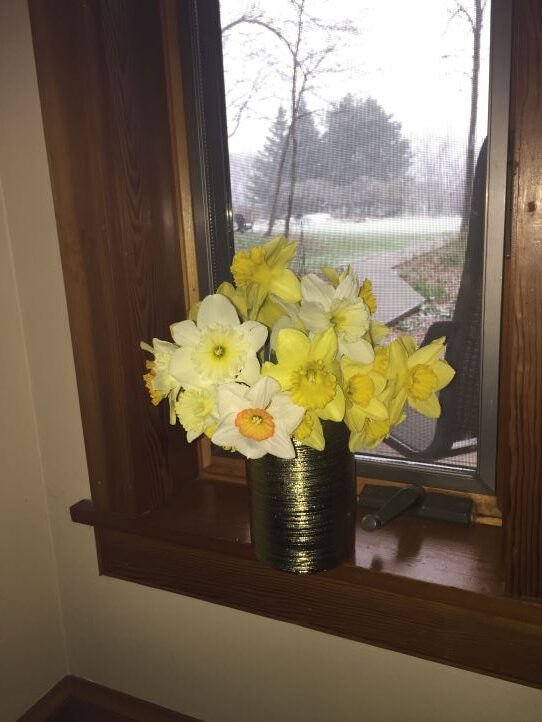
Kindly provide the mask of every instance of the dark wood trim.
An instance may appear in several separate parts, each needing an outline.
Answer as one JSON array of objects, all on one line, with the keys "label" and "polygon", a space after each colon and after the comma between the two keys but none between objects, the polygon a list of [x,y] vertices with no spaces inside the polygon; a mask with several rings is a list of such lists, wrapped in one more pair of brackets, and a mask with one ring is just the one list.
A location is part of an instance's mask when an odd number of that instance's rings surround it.
[{"label": "dark wood trim", "polygon": [[474,526],[469,529],[405,518],[397,520],[373,535],[362,532],[358,524],[355,555],[349,563],[321,574],[304,577],[276,571],[256,561],[251,551],[246,487],[201,480],[185,487],[178,498],[144,518],[134,520],[95,511],[90,501],[72,506],[72,519],[94,525],[104,575],[169,590],[417,656],[535,686],[542,686],[542,607],[505,596],[500,551],[501,529],[489,526]]},{"label": "dark wood trim", "polygon": [[185,317],[181,268],[180,233],[163,54],[161,5],[153,0],[57,0],[29,0],[30,11],[46,141],[72,337],[87,456],[93,499],[100,508],[137,516],[159,505],[188,477],[197,473],[197,454],[169,424],[166,409],[151,407],[143,382],[145,355],[139,348],[139,341],[169,337],[169,323]]},{"label": "dark wood trim", "polygon": [[513,162],[515,175],[512,205],[511,258],[507,265],[510,306],[505,314],[506,325],[503,331],[503,348],[508,350],[509,358],[503,367],[509,371],[507,382],[508,398],[506,404],[507,422],[506,447],[503,451],[505,466],[510,470],[503,494],[504,545],[507,590],[511,593],[524,598],[542,599],[542,330],[542,199],[540,193],[542,172],[542,5],[535,0],[517,0],[514,4],[514,45],[512,77],[512,110],[511,119],[514,139]]},{"label": "dark wood trim", "polygon": [[72,677],[66,676],[55,685],[29,709],[19,718],[17,722],[45,722],[54,719],[55,714],[60,710],[70,697],[72,689]]},{"label": "dark wood trim", "polygon": [[82,719],[103,722],[125,722],[136,720],[140,722],[201,722],[201,720],[181,714],[157,705],[75,676],[66,676],[17,721],[20,722],[78,722]]}]

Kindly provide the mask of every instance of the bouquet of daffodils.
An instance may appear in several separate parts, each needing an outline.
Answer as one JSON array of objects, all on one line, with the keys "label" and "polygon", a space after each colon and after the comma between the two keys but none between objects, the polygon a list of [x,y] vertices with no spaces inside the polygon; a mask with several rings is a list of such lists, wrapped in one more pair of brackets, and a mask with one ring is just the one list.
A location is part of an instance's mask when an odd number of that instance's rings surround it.
[{"label": "bouquet of daffodils", "polygon": [[352,452],[377,447],[405,417],[408,406],[433,419],[441,412],[437,393],[454,377],[454,370],[444,359],[444,337],[418,349],[412,336],[404,336],[384,345],[388,329],[373,318],[377,308],[370,280],[360,282],[350,267],[341,273],[323,267],[321,277],[310,273],[299,279],[288,267],[296,252],[296,243],[280,237],[264,245],[236,253],[231,268],[234,284],[224,283],[191,310],[188,319],[171,325],[172,342],[153,339],[152,346],[142,343],[142,348],[152,354],[144,377],[153,405],[168,398],[171,424],[181,423],[190,442],[204,434],[221,447],[238,452],[249,458],[259,458],[268,453],[284,459],[296,456],[292,438],[319,451],[325,449],[322,421],[345,422],[350,432],[349,445]]}]

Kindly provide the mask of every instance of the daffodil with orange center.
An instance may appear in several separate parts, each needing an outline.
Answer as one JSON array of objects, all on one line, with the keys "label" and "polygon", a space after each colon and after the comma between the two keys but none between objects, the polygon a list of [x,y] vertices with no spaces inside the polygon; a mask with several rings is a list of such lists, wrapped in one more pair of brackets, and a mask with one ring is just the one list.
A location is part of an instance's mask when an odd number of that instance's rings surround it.
[{"label": "daffodil with orange center", "polygon": [[268,453],[281,458],[295,458],[295,450],[290,436],[299,424],[304,414],[304,409],[294,404],[288,395],[281,392],[279,383],[270,377],[261,378],[251,387],[235,383],[224,384],[218,388],[218,408],[219,422],[211,438],[214,443],[223,447],[234,448],[249,459],[259,458]]},{"label": "daffodil with orange center", "polygon": [[176,424],[176,417],[174,407],[181,386],[177,379],[170,373],[170,365],[172,357],[177,351],[179,347],[175,344],[154,338],[151,345],[141,341],[140,347],[154,356],[152,361],[147,360],[145,364],[147,371],[143,377],[153,405],[158,405],[160,401],[167,397],[170,405],[170,424]]}]

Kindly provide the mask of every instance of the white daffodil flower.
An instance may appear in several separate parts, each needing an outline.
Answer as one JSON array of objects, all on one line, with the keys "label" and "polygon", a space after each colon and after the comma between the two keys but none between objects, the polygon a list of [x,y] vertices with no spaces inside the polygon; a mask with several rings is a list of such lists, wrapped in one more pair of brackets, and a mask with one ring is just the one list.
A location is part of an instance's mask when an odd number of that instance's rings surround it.
[{"label": "white daffodil flower", "polygon": [[354,273],[350,273],[341,280],[336,288],[331,284],[324,281],[314,274],[305,275],[301,281],[302,300],[299,315],[301,321],[312,334],[321,334],[331,327],[336,331],[339,346],[339,355],[344,355],[359,363],[366,364],[371,363],[375,357],[372,345],[362,337],[368,332],[370,321],[370,312],[365,303],[359,296],[359,282]]},{"label": "white daffodil flower", "polygon": [[265,342],[268,332],[264,325],[255,321],[248,321],[241,323],[234,306],[224,295],[214,294],[206,297],[199,306],[196,323],[189,320],[182,321],[171,326],[171,333],[175,342],[180,347],[172,356],[169,368],[170,372],[184,388],[199,388],[236,381],[252,384],[259,378],[260,366],[256,353]]},{"label": "white daffodil flower", "polygon": [[176,398],[180,390],[180,385],[177,379],[172,376],[169,369],[171,358],[178,349],[178,345],[155,338],[154,337],[152,346],[144,342],[140,342],[140,347],[144,350],[154,355],[153,361],[146,361],[147,372],[144,376],[145,384],[150,396],[153,405],[158,405],[163,399],[167,397],[169,402],[169,408],[170,424],[176,424],[176,416],[174,408]]},{"label": "white daffodil flower", "polygon": [[211,438],[215,444],[226,447],[233,447],[249,459],[259,458],[268,453],[280,458],[294,458],[296,453],[290,436],[303,417],[305,410],[292,402],[288,394],[280,393],[280,385],[274,378],[262,377],[250,388],[237,383],[224,384],[218,388],[218,410],[221,420]]}]

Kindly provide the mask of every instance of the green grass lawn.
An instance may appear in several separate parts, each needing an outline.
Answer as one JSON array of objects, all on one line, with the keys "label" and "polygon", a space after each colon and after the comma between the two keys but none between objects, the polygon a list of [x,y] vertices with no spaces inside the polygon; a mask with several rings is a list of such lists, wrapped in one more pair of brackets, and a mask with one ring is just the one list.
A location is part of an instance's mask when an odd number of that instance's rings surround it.
[{"label": "green grass lawn", "polygon": [[[298,247],[298,256],[292,266],[293,270],[307,272],[318,271],[324,264],[340,269],[355,260],[366,259],[414,245],[421,240],[427,237],[428,233],[401,233],[364,231],[361,227],[356,234],[337,234],[318,231],[307,233],[304,238],[303,245],[305,249],[305,269],[302,268],[302,258],[299,257],[302,247]],[[269,239],[259,235],[249,233],[245,234],[235,233],[235,244],[236,250],[245,250],[255,245],[266,243]],[[439,233],[431,232],[431,238],[444,240],[450,237],[450,233]],[[299,238],[292,234],[291,238],[299,242]]]}]

